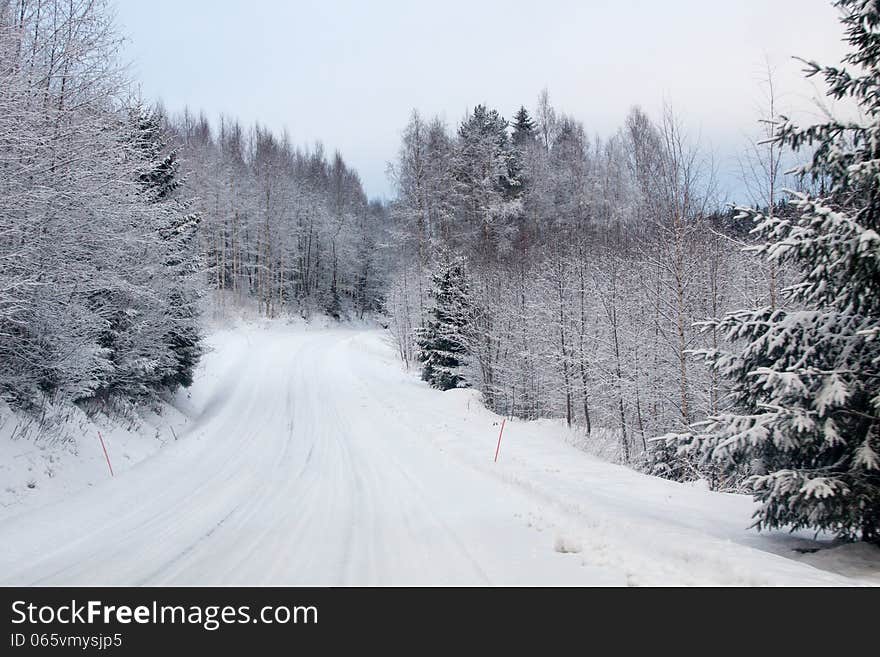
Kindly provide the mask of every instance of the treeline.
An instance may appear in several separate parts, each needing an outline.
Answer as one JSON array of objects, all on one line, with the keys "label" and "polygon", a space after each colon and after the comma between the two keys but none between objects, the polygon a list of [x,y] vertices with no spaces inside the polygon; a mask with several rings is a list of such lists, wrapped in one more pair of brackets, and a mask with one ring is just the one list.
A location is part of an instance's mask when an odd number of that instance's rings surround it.
[{"label": "treeline", "polygon": [[[557,112],[544,91],[532,113],[521,107],[510,124],[496,111],[478,105],[451,134],[439,119],[426,122],[415,112],[403,134],[401,150],[393,171],[399,194],[391,209],[400,234],[396,273],[388,300],[401,355],[409,363],[420,361],[427,380],[441,388],[468,384],[480,390],[491,409],[524,418],[562,417],[590,432],[613,430],[620,460],[644,462],[649,440],[720,411],[727,391],[717,375],[690,356],[690,350],[720,348],[725,338],[715,330],[701,331],[696,323],[745,304],[758,306],[778,303],[781,273],[742,251],[750,226],[737,222],[716,197],[710,160],[689,138],[669,109],[656,122],[635,107],[617,133],[608,139],[590,138],[581,122]],[[778,207],[782,195],[771,191],[768,202]],[[684,460],[658,467],[689,467]]]},{"label": "treeline", "polygon": [[[824,530],[850,540],[880,541],[880,178],[878,82],[880,6],[865,0],[836,1],[850,50],[839,68],[806,61],[807,75],[824,78],[829,98],[849,101],[858,111],[859,121],[827,119],[803,128],[775,111],[771,85],[765,131],[744,168],[751,197],[734,212],[719,211],[709,163],[668,108],[656,122],[635,108],[614,137],[590,140],[580,122],[555,112],[543,93],[533,115],[521,107],[510,126],[497,112],[478,105],[451,135],[438,119],[426,123],[415,113],[406,129],[394,172],[399,192],[392,211],[402,236],[389,305],[402,358],[420,363],[423,378],[440,389],[474,385],[495,410],[524,417],[562,416],[588,434],[613,428],[621,459],[674,479],[707,479],[713,488],[741,487],[756,496],[755,527]],[[784,185],[783,155],[801,158]]]},{"label": "treeline", "polygon": [[334,317],[360,316],[381,309],[386,281],[385,242],[386,207],[367,201],[358,176],[337,153],[328,159],[320,145],[306,151],[259,125],[246,129],[226,117],[215,126],[188,111],[172,118],[159,106],[147,106],[135,93],[118,60],[120,40],[106,0],[0,0],[0,396],[15,407],[39,412],[48,403],[95,400],[121,408],[128,402],[141,402],[190,382],[201,352],[199,329],[204,290],[223,312],[227,305],[255,305],[262,314],[326,312]]},{"label": "treeline", "polygon": [[256,303],[259,312],[269,317],[291,312],[325,312],[338,319],[345,315],[363,316],[382,307],[386,265],[381,258],[387,211],[381,203],[368,201],[357,173],[348,166],[337,151],[329,160],[320,145],[310,150],[295,148],[286,134],[280,137],[258,125],[247,130],[234,120],[222,118],[215,129],[203,115],[195,116],[188,111],[168,122],[187,168],[186,190],[202,220],[199,240],[208,287],[224,292],[217,299],[222,303]]},{"label": "treeline", "polygon": [[200,353],[195,288],[197,218],[178,196],[178,163],[168,145],[160,117],[131,97],[129,84],[118,65],[117,52],[120,42],[104,0],[0,0],[0,396],[17,407],[39,409],[48,401],[95,399],[140,400],[189,382]]}]

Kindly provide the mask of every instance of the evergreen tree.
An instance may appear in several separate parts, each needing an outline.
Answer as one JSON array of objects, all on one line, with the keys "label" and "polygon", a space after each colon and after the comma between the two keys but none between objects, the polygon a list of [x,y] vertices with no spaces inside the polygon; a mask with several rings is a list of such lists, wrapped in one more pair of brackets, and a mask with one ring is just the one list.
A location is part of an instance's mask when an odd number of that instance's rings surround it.
[{"label": "evergreen tree", "polygon": [[526,174],[526,165],[529,149],[537,144],[536,124],[531,118],[526,108],[522,105],[515,115],[512,127],[511,141],[513,148],[511,162],[509,167],[511,179],[518,181],[519,185],[513,188],[516,194],[520,195],[524,192],[527,185]]},{"label": "evergreen tree", "polygon": [[327,295],[327,299],[325,309],[326,313],[332,318],[336,320],[340,320],[342,315],[342,306],[337,283],[336,281],[332,281]]},{"label": "evergreen tree", "polygon": [[825,182],[823,196],[798,195],[795,201],[800,217],[765,216],[746,210],[757,222],[754,232],[765,242],[754,250],[781,265],[792,265],[800,279],[785,290],[787,309],[742,310],[706,324],[745,346],[735,353],[701,352],[709,365],[731,382],[737,412],[714,416],[696,437],[685,441],[685,450],[699,451],[714,465],[750,464],[752,489],[760,505],[755,516],[757,528],[791,527],[831,531],[843,538],[880,542],[880,237],[880,43],[880,4],[873,0],[838,0],[851,50],[844,61],[859,72],[809,63],[808,75],[823,74],[833,98],[852,98],[862,111],[863,123],[830,121],[800,129],[782,116],[775,135],[775,141],[796,151],[806,146],[815,146],[811,162],[799,173]]},{"label": "evergreen tree", "polygon": [[147,165],[138,178],[144,190],[148,190],[154,202],[169,199],[172,194],[182,183],[179,176],[179,164],[177,152],[168,150],[164,134],[164,112],[159,108],[147,108],[137,101],[130,110],[134,131],[133,141]]},{"label": "evergreen tree", "polygon": [[190,212],[187,204],[175,196],[175,192],[182,184],[177,153],[167,145],[164,116],[160,109],[149,109],[136,104],[132,111],[135,130],[134,140],[143,157],[144,169],[138,178],[147,201],[161,207],[158,241],[162,254],[162,273],[169,283],[163,291],[167,329],[163,337],[163,343],[169,354],[168,362],[162,371],[160,385],[173,388],[179,385],[187,387],[192,383],[194,370],[202,353],[199,325],[198,293],[193,280],[198,273],[197,240],[198,215]]},{"label": "evergreen tree", "polygon": [[490,254],[495,252],[506,235],[509,220],[519,208],[516,199],[522,182],[516,177],[514,150],[511,146],[507,121],[495,110],[489,110],[483,105],[478,105],[459,127],[458,140],[453,167],[457,210],[480,238],[475,244],[483,254]]},{"label": "evergreen tree", "polygon": [[422,365],[422,378],[434,387],[443,390],[468,386],[461,372],[467,352],[467,332],[470,322],[470,310],[469,291],[463,259],[444,253],[441,257],[438,271],[432,277],[433,286],[431,293],[434,303],[425,326],[417,330],[416,340],[419,351],[417,356]]},{"label": "evergreen tree", "polygon": [[536,137],[536,125],[529,114],[525,107],[521,107],[514,116],[511,139],[514,146],[520,149],[527,147],[527,145],[535,141]]},{"label": "evergreen tree", "polygon": [[187,387],[192,384],[194,371],[203,352],[199,325],[200,315],[198,307],[199,294],[194,278],[199,270],[197,251],[197,236],[198,216],[191,213],[172,213],[169,224],[159,233],[166,247],[166,257],[163,264],[171,278],[172,284],[168,295],[166,317],[168,321],[168,327],[163,340],[170,350],[173,358],[172,369],[163,377],[162,385],[173,388],[179,386]]}]

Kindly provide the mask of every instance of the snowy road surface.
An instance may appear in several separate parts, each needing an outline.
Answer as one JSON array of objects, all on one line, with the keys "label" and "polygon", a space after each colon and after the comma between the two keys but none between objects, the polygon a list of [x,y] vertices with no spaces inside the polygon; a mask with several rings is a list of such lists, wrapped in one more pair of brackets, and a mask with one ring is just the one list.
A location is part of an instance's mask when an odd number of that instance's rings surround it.
[{"label": "snowy road surface", "polygon": [[843,584],[861,581],[811,566],[792,549],[806,539],[747,531],[752,502],[746,497],[720,494],[656,479],[592,458],[559,439],[559,424],[508,422],[498,464],[493,463],[498,418],[480,406],[470,391],[435,392],[401,369],[381,330],[313,330],[276,325],[219,331],[192,392],[193,417],[180,440],[116,477],[65,499],[0,521],[0,584],[253,584],[257,585],[482,584]]}]

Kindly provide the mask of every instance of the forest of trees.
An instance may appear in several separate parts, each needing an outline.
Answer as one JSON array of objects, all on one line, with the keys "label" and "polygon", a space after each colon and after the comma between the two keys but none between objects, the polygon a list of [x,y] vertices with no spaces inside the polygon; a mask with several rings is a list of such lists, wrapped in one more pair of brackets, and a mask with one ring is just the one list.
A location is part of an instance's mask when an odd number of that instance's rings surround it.
[{"label": "forest of trees", "polygon": [[[824,529],[850,539],[880,540],[880,357],[878,350],[880,262],[879,151],[880,7],[864,0],[839,1],[851,53],[844,60],[858,72],[808,63],[807,75],[825,77],[831,98],[851,100],[864,123],[834,120],[801,129],[776,111],[772,76],[767,76],[768,105],[761,134],[742,167],[750,195],[739,209],[725,209],[715,191],[711,160],[668,106],[656,121],[634,107],[613,137],[590,139],[582,123],[554,109],[545,90],[531,113],[522,106],[509,124],[497,111],[478,104],[451,133],[442,121],[411,114],[392,173],[399,193],[391,209],[399,235],[388,305],[400,354],[406,363],[420,362],[423,379],[440,389],[474,386],[495,412],[526,418],[559,417],[582,428],[587,444],[613,436],[619,460],[675,480],[707,479],[713,488],[749,490],[760,503],[755,526]],[[807,163],[790,171],[785,188],[782,162],[790,154]]]},{"label": "forest of trees", "polygon": [[[209,301],[216,313],[249,305],[265,316],[324,313],[334,318],[386,316],[402,360],[440,389],[468,386],[478,389],[491,410],[520,418],[563,418],[591,441],[613,444],[615,459],[676,480],[706,478],[714,488],[752,490],[763,504],[759,526],[811,526],[875,540],[880,536],[880,380],[878,376],[878,205],[880,51],[876,2],[839,0],[856,73],[809,64],[808,74],[824,77],[832,97],[857,104],[863,123],[829,122],[801,129],[778,115],[771,76],[767,108],[743,168],[749,195],[733,210],[716,187],[713,160],[669,106],[656,118],[634,106],[611,137],[592,137],[583,123],[555,108],[544,90],[532,110],[520,106],[507,121],[497,110],[478,104],[454,128],[413,111],[390,171],[397,195],[390,204],[368,200],[357,173],[337,154],[295,146],[289,136],[224,117],[215,122],[188,110],[175,117],[139,98],[119,61],[120,40],[107,0],[0,0],[0,396],[14,408],[39,415],[49,403],[138,403],[190,384],[202,350],[200,313]],[[788,177],[782,162],[790,156],[807,163]]]},{"label": "forest of trees", "polygon": [[94,0],[1,0],[0,5],[0,363],[0,393],[16,407],[38,410],[47,402],[92,399],[138,400],[190,381],[200,352],[197,310],[195,235],[198,219],[176,191],[180,183],[178,163],[166,142],[160,118],[129,95],[129,86],[116,62],[119,41],[104,3]]},{"label": "forest of trees", "polygon": [[328,159],[320,145],[306,152],[258,125],[247,130],[234,120],[220,119],[218,127],[187,111],[177,118],[139,99],[118,58],[121,41],[106,0],[0,0],[0,394],[12,407],[40,414],[50,405],[98,400],[104,408],[148,401],[180,385],[189,385],[201,352],[200,333],[203,292],[213,290],[218,307],[253,305],[266,317],[291,312],[363,315],[381,309],[385,264],[381,261],[386,207],[367,200],[358,177],[338,153]]},{"label": "forest of trees", "polygon": [[[701,332],[694,322],[719,315],[745,301],[761,306],[778,297],[779,276],[742,251],[749,228],[724,211],[714,194],[711,164],[669,110],[656,122],[634,107],[618,133],[607,140],[589,138],[582,123],[557,111],[543,92],[533,113],[520,107],[510,125],[497,112],[478,105],[452,135],[439,120],[425,121],[415,112],[404,133],[400,155],[392,170],[400,193],[391,210],[398,231],[397,270],[388,300],[402,357],[409,362],[426,357],[418,336],[433,329],[432,275],[454,266],[464,269],[462,284],[467,286],[466,321],[457,321],[454,340],[467,354],[456,384],[476,386],[495,411],[526,418],[561,417],[590,433],[597,428],[616,430],[621,461],[643,460],[649,439],[717,412],[724,396],[723,383],[688,355],[692,348],[718,347],[723,338],[715,332]],[[450,251],[465,261],[463,265],[450,259]]]},{"label": "forest of trees", "polygon": [[386,208],[379,202],[368,202],[357,173],[348,167],[338,152],[329,160],[319,144],[310,150],[295,149],[287,135],[278,136],[258,125],[246,130],[236,121],[222,118],[216,128],[202,115],[194,116],[188,111],[166,122],[187,168],[186,193],[193,197],[193,206],[201,218],[200,249],[208,288],[224,292],[217,297],[219,303],[240,306],[254,301],[260,313],[269,317],[298,312],[304,315],[322,311],[339,320],[343,314],[360,317],[381,309],[386,268],[381,247],[385,238]]}]

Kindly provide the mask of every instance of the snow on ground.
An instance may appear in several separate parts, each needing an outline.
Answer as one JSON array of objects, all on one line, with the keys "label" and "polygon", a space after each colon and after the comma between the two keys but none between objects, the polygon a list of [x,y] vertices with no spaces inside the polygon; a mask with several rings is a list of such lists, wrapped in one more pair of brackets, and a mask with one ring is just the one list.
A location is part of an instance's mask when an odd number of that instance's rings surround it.
[{"label": "snow on ground", "polygon": [[[384,333],[377,329],[290,325],[277,322],[224,327],[211,334],[212,352],[207,355],[186,401],[179,438],[138,463],[138,451],[112,480],[99,474],[104,454],[90,450],[85,434],[77,440],[84,472],[71,477],[72,461],[61,467],[67,482],[52,503],[50,494],[0,518],[0,583],[47,584],[481,584],[570,585],[747,584],[834,585],[880,583],[880,550],[864,545],[839,545],[781,533],[760,534],[747,528],[754,505],[748,496],[720,494],[647,476],[576,450],[560,423],[507,421],[498,462],[493,461],[501,418],[484,409],[473,391],[436,392],[402,369]],[[134,452],[134,441],[112,435],[111,452]],[[0,470],[0,486],[6,487],[11,472],[18,492],[22,470]],[[3,464],[11,441],[0,438]]]},{"label": "snow on ground", "polygon": [[172,403],[163,403],[155,410],[143,410],[129,420],[101,415],[90,417],[74,406],[59,412],[65,417],[55,418],[49,431],[41,431],[39,423],[30,418],[12,412],[6,404],[0,401],[0,523],[6,517],[68,497],[79,490],[106,481],[111,476],[99,437],[103,439],[115,475],[121,475],[186,430],[187,416],[180,408],[186,409],[186,394],[181,392]]}]

